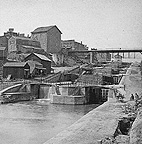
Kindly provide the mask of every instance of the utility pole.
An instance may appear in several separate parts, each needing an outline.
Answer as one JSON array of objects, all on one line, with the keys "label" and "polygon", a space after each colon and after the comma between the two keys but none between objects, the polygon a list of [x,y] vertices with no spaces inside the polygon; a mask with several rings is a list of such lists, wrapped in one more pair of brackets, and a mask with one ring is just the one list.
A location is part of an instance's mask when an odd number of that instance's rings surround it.
[{"label": "utility pole", "polygon": [[142,79],[142,62],[141,60],[140,66],[141,76],[141,81]]},{"label": "utility pole", "polygon": [[4,50],[3,48],[3,52],[2,65],[2,78],[3,76],[3,71],[4,59]]}]

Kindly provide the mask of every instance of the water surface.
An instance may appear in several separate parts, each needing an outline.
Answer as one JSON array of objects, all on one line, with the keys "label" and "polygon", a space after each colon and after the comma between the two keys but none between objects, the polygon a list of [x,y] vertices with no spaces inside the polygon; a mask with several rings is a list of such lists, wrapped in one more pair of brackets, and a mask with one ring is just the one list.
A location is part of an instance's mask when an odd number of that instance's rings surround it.
[{"label": "water surface", "polygon": [[47,101],[36,101],[34,102],[23,102],[11,104],[8,104],[0,105],[0,144],[42,144],[46,141],[54,136],[72,124],[79,119],[84,115],[99,105],[92,104],[94,105],[61,105],[51,104]]}]

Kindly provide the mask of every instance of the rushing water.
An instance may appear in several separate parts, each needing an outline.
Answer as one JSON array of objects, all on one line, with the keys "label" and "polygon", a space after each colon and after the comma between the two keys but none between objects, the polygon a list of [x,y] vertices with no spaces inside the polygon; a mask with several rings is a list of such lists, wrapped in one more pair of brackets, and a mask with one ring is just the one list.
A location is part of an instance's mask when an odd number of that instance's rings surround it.
[{"label": "rushing water", "polygon": [[84,115],[99,105],[92,104],[94,105],[62,105],[50,104],[49,102],[45,101],[36,101],[34,102],[24,102],[16,103],[12,104],[0,105],[0,144],[42,144],[46,141],[54,136],[72,124]]}]

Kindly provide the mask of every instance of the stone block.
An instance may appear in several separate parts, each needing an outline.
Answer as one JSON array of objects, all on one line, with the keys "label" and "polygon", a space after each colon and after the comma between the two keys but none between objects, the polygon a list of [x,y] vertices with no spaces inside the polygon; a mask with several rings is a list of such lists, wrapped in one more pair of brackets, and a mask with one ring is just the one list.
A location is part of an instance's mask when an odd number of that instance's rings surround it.
[{"label": "stone block", "polygon": [[83,96],[65,96],[61,95],[63,96],[56,95],[52,95],[52,99],[51,103],[58,104],[73,104],[71,105],[80,104],[84,104],[85,102],[85,97]]},{"label": "stone block", "polygon": [[52,99],[51,103],[56,104],[64,104],[64,97],[63,96],[53,95],[52,94]]}]

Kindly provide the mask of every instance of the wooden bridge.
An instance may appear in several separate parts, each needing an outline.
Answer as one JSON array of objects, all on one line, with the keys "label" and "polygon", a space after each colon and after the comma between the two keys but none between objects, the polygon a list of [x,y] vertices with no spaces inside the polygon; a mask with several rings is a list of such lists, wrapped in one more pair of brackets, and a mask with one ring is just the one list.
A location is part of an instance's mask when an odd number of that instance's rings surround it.
[{"label": "wooden bridge", "polygon": [[138,48],[128,49],[124,49],[118,48],[120,49],[102,49],[96,50],[98,49],[84,50],[73,50],[68,52],[69,54],[82,53],[90,53],[90,63],[93,63],[96,58],[95,57],[96,54],[99,53],[108,53],[112,54],[112,58],[114,54],[114,53],[121,54],[119,53],[123,54],[123,59],[124,57],[124,53],[128,53],[128,58],[130,58],[130,53],[134,53],[134,59],[135,57],[135,53],[141,53],[142,55],[142,48]]}]

